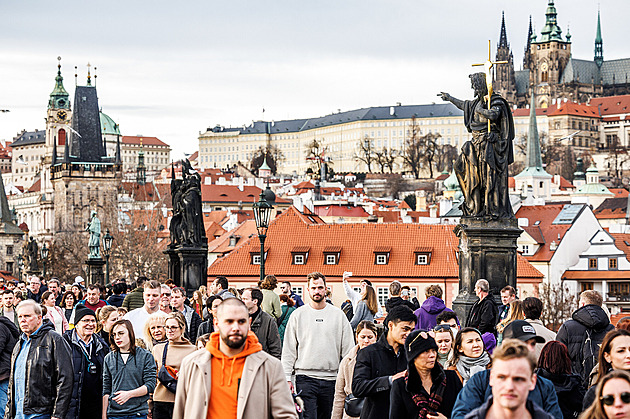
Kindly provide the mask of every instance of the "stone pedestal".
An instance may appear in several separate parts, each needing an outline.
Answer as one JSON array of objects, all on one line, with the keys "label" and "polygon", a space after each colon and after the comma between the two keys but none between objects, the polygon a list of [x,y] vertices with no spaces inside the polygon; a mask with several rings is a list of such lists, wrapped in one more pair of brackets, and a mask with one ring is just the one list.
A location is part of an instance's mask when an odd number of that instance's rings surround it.
[{"label": "stone pedestal", "polygon": [[510,285],[516,288],[517,268],[517,246],[516,242],[522,231],[518,227],[516,218],[493,220],[481,218],[470,218],[462,217],[460,224],[453,230],[459,238],[458,262],[459,266],[459,293],[453,303],[453,308],[463,325],[472,306],[478,299],[473,291],[477,279],[487,279],[490,285],[490,290],[496,301],[500,304],[500,290],[505,286]]},{"label": "stone pedestal", "polygon": [[178,287],[182,286],[181,282],[180,271],[181,271],[180,264],[180,259],[178,253],[173,249],[169,247],[162,252],[168,256],[168,277],[173,280]]},{"label": "stone pedestal", "polygon": [[92,284],[96,284],[105,285],[104,278],[104,272],[103,267],[106,261],[101,258],[96,259],[89,259],[85,262],[87,267],[87,272],[86,285]]},{"label": "stone pedestal", "polygon": [[208,252],[207,247],[197,247],[193,248],[187,247],[168,248],[164,253],[168,255],[169,259],[169,275],[175,282],[179,286],[183,288],[187,291],[187,296],[191,297],[193,292],[203,285],[207,285],[207,258]]}]

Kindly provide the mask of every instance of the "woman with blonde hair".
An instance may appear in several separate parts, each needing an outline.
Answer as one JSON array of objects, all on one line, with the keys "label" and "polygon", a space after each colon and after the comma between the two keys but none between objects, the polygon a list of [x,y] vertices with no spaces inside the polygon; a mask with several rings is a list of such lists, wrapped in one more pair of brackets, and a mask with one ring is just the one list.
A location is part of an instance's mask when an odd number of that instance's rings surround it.
[{"label": "woman with blonde hair", "polygon": [[45,306],[47,311],[45,318],[48,318],[54,326],[56,332],[62,335],[69,327],[68,322],[61,308],[55,305],[55,295],[49,291],[45,291],[42,295],[41,301],[43,306]]},{"label": "woman with blonde hair", "polygon": [[143,339],[147,348],[150,352],[156,344],[166,342],[167,339],[164,326],[167,315],[162,312],[155,312],[150,315],[145,325]]},{"label": "woman with blonde hair", "polygon": [[354,315],[350,322],[354,331],[360,322],[365,320],[373,322],[374,320],[374,316],[378,310],[378,303],[375,290],[372,286],[366,285],[361,297],[361,299],[357,304]]},{"label": "woman with blonde hair", "polygon": [[500,346],[503,339],[503,332],[506,326],[510,323],[515,320],[525,320],[524,312],[522,306],[522,300],[516,300],[511,302],[508,314],[506,318],[500,322],[497,326],[497,347]]},{"label": "woman with blonde hair", "polygon": [[96,312],[97,322],[97,332],[100,337],[106,342],[108,346],[111,344],[110,339],[110,333],[112,325],[120,318],[117,307],[109,305],[98,308]]},{"label": "woman with blonde hair", "polygon": [[277,286],[277,278],[273,275],[267,275],[263,280],[259,282],[259,287],[263,294],[263,299],[261,307],[263,311],[271,315],[276,319],[280,318],[282,314],[281,304],[280,299],[278,294],[273,291]]}]

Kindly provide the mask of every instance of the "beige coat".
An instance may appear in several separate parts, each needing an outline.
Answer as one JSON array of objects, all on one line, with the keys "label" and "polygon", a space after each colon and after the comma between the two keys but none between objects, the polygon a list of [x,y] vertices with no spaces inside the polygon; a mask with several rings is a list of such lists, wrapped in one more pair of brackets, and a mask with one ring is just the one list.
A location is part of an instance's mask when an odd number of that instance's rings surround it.
[{"label": "beige coat", "polygon": [[[297,419],[298,417],[280,361],[262,351],[247,356],[245,362],[238,392],[237,411],[237,419],[282,419],[286,418]],[[175,400],[173,419],[198,419],[207,417],[211,386],[211,355],[208,350],[200,349],[189,355],[182,361]]]},{"label": "beige coat", "polygon": [[[190,343],[186,338],[181,342],[170,342],[169,345],[166,360],[166,365],[179,370],[183,358],[195,351],[196,347]],[[175,395],[164,386],[158,378],[157,382],[157,386],[153,395],[153,401],[166,402],[175,402]],[[164,342],[153,347],[152,353],[157,364],[157,369],[158,373],[162,365],[162,360],[165,346]]]},{"label": "beige coat", "polygon": [[356,362],[356,358],[359,347],[357,344],[342,360],[339,366],[335,387],[335,392],[333,408],[331,419],[352,419],[354,418],[347,415],[344,410],[344,403],[346,396],[352,393],[352,382],[354,369]]}]

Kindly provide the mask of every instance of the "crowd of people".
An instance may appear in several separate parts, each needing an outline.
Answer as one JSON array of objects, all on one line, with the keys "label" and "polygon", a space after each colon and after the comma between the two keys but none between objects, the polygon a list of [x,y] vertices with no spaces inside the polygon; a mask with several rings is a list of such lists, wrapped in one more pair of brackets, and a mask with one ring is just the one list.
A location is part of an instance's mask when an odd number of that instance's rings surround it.
[{"label": "crowd of people", "polygon": [[107,287],[88,284],[79,276],[71,285],[54,278],[45,281],[32,275],[26,282],[0,284],[0,417],[24,419],[231,418],[305,418],[309,419],[394,418],[557,418],[630,418],[630,316],[612,325],[600,293],[592,290],[581,292],[577,310],[556,332],[546,328],[541,319],[545,304],[535,296],[519,299],[513,286],[502,288],[498,306],[486,280],[480,279],[474,286],[478,299],[464,320],[446,306],[440,285],[427,286],[422,304],[408,287],[395,280],[389,286],[390,297],[382,308],[371,282],[362,279],[355,289],[349,282],[351,275],[344,272],[343,283],[347,299],[338,309],[332,303],[326,277],[317,271],[306,276],[308,299],[302,299],[288,282],[280,283],[270,274],[254,287],[235,289],[224,276],[197,290],[184,290],[169,279],[163,283],[140,276],[132,286],[120,280]]}]

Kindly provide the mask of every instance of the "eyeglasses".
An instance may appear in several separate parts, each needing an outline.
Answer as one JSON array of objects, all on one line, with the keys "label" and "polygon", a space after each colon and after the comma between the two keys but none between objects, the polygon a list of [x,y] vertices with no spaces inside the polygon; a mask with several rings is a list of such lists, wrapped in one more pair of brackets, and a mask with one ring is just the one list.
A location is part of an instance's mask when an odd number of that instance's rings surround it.
[{"label": "eyeglasses", "polygon": [[451,330],[451,326],[448,324],[439,324],[441,325],[436,325],[432,330],[437,332],[440,331],[447,331]]},{"label": "eyeglasses", "polygon": [[[610,406],[614,404],[615,400],[615,396],[611,394],[603,396],[599,398],[604,405]],[[620,397],[621,401],[625,404],[629,404],[630,402],[630,392],[621,392]]]},{"label": "eyeglasses", "polygon": [[177,330],[182,328],[178,326],[177,326],[165,326],[164,328],[167,330]]}]

